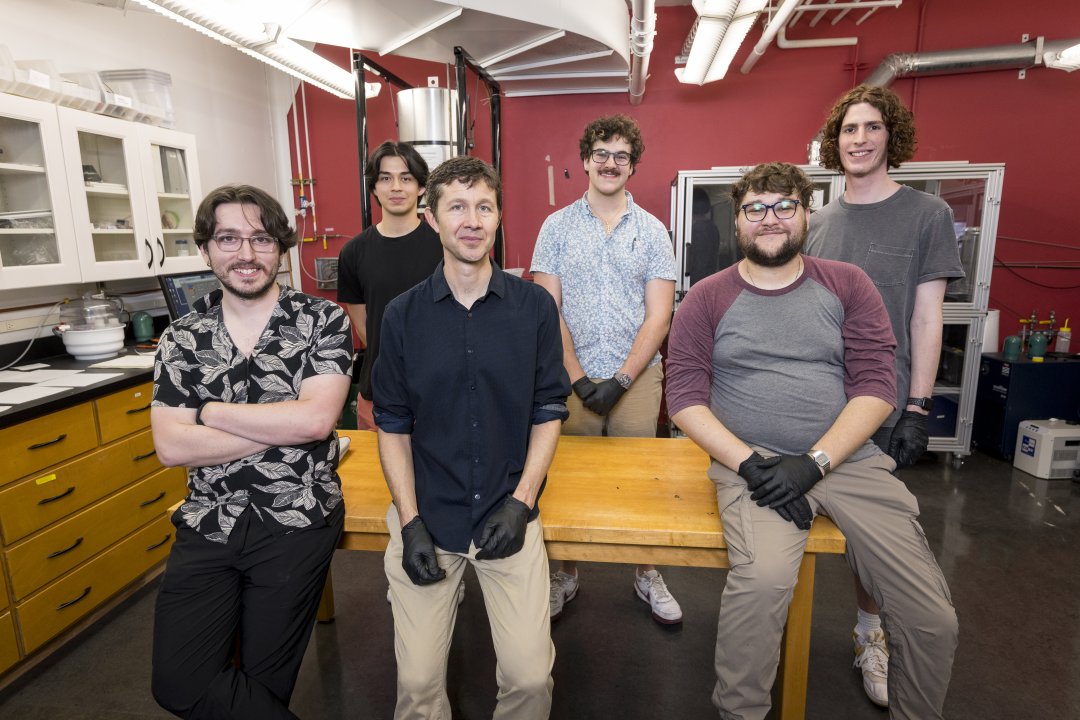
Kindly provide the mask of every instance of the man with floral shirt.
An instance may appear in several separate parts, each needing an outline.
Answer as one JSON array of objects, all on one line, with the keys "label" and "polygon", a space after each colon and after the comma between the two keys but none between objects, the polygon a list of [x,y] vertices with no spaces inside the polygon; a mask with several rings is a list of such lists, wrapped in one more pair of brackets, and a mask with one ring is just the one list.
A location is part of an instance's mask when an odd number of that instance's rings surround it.
[{"label": "man with floral shirt", "polygon": [[330,563],[343,526],[344,511],[337,469],[339,450],[334,428],[348,392],[352,348],[350,322],[338,305],[276,284],[280,254],[297,242],[282,207],[264,191],[247,185],[218,187],[204,199],[197,212],[194,237],[198,248],[223,287],[197,302],[192,312],[176,321],[163,333],[157,355],[151,418],[155,449],[163,465],[188,467],[189,496],[172,519],[178,529],[155,609],[152,690],[161,707],[183,717],[295,718],[288,706]]}]

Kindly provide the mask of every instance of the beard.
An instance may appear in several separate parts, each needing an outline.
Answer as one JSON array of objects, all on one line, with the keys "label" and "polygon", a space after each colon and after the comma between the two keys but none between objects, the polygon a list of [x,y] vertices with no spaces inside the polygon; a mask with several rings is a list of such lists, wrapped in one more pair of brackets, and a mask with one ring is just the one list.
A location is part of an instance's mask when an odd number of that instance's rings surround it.
[{"label": "beard", "polygon": [[231,269],[238,266],[247,267],[251,265],[247,263],[234,263],[233,265],[223,268],[213,268],[214,273],[224,290],[243,300],[254,300],[262,297],[276,285],[276,274],[267,270],[264,266],[259,266],[268,272],[264,283],[256,286],[239,286],[233,283],[230,273]]},{"label": "beard", "polygon": [[747,259],[757,265],[765,267],[781,267],[799,255],[803,250],[807,234],[807,229],[805,223],[801,230],[788,236],[782,245],[771,253],[767,252],[760,247],[753,236],[746,235],[742,230],[737,228],[736,232],[739,248]]}]

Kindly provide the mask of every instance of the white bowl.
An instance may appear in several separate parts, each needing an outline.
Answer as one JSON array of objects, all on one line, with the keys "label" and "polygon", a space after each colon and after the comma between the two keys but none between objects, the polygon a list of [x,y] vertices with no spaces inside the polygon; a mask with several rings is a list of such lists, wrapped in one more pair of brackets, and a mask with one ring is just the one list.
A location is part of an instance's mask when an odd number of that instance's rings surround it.
[{"label": "white bowl", "polygon": [[107,327],[83,330],[68,330],[62,333],[62,337],[66,350],[78,360],[98,360],[116,356],[123,347],[125,330],[124,325],[117,325]]}]

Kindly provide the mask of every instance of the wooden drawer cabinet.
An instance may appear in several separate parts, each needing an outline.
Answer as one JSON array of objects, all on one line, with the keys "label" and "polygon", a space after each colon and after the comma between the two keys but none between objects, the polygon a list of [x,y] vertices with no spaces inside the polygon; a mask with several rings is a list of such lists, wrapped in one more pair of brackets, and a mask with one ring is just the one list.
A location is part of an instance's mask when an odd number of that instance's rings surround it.
[{"label": "wooden drawer cabinet", "polygon": [[184,497],[186,473],[178,467],[158,471],[38,534],[5,550],[14,600],[18,601],[116,542]]},{"label": "wooden drawer cabinet", "polygon": [[167,558],[173,539],[174,529],[167,516],[162,516],[126,538],[121,542],[15,606],[25,652],[32,652],[89,613],[154,565]]},{"label": "wooden drawer cabinet", "polygon": [[0,616],[0,673],[4,672],[16,664],[20,657],[12,614],[11,612],[3,612]]},{"label": "wooden drawer cabinet", "polygon": [[7,483],[90,450],[98,445],[93,406],[89,403],[84,403],[48,415],[11,426],[0,430],[0,447],[4,448],[5,461],[0,469],[0,485]]},{"label": "wooden drawer cabinet", "polygon": [[0,552],[4,561],[0,570],[0,674],[19,666],[30,653],[51,652],[74,633],[55,643],[51,640],[127,589],[166,558],[174,536],[168,510],[186,495],[186,469],[162,467],[157,458],[149,425],[152,383],[145,383],[0,430],[0,441],[8,456],[0,472]]},{"label": "wooden drawer cabinet", "polygon": [[96,410],[101,443],[105,444],[141,429],[150,428],[150,405],[152,394],[152,383],[146,383],[126,390],[105,396],[94,401]]},{"label": "wooden drawer cabinet", "polygon": [[160,467],[155,455],[144,456],[152,452],[152,440],[148,429],[139,436],[95,450],[48,471],[23,480],[0,492],[0,525],[5,543],[10,544],[128,484],[140,476]]}]

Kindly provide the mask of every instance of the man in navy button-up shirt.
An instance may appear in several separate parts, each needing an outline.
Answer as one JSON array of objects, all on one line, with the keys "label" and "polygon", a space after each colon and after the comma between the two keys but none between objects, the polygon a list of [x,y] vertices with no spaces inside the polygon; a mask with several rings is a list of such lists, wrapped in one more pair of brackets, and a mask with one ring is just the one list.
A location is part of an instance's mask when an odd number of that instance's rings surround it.
[{"label": "man in navy button-up shirt", "polygon": [[456,590],[467,563],[473,564],[485,596],[497,656],[500,693],[494,718],[547,718],[550,711],[554,649],[550,639],[547,562],[537,504],[567,411],[564,403],[572,388],[563,366],[559,316],[554,300],[544,289],[503,272],[489,258],[501,212],[501,183],[493,168],[476,158],[449,159],[428,176],[426,219],[439,234],[445,257],[432,276],[389,303],[383,322],[381,351],[373,370],[374,415],[378,427],[380,459],[394,501],[386,516],[391,536],[385,562],[393,603],[398,667],[398,701],[395,717],[437,717],[449,707],[445,684],[446,663],[456,611]]}]

